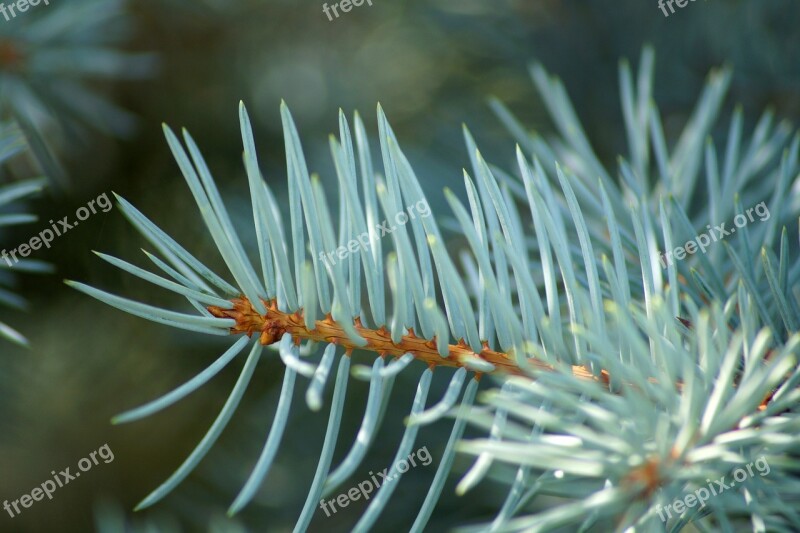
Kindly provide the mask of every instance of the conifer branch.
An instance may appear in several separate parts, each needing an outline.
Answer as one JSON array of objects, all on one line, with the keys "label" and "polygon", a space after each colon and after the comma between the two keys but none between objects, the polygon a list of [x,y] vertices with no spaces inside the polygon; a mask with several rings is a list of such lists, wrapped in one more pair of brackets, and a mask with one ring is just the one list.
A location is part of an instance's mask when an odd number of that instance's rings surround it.
[{"label": "conifer branch", "polygon": [[[297,346],[304,340],[330,343],[342,347],[349,353],[356,349],[373,352],[382,357],[390,356],[398,359],[409,352],[417,360],[425,363],[432,368],[438,366],[463,368],[476,371],[474,360],[481,360],[493,366],[483,372],[519,375],[526,375],[514,361],[512,355],[490,349],[486,343],[480,352],[475,352],[462,339],[456,344],[449,344],[447,356],[443,357],[438,352],[436,338],[428,339],[418,337],[411,327],[398,343],[392,340],[390,331],[383,326],[377,329],[364,328],[359,318],[354,321],[355,330],[366,340],[366,345],[360,345],[352,340],[343,327],[329,314],[325,318],[315,321],[315,328],[309,329],[305,324],[302,311],[287,313],[279,310],[275,300],[262,301],[267,310],[266,314],[259,314],[245,296],[231,300],[233,308],[229,309],[213,306],[207,308],[214,317],[235,319],[236,323],[230,330],[231,334],[259,334],[259,342],[263,345],[270,345],[279,341],[285,333],[291,334]],[[579,366],[573,366],[573,374],[586,379],[594,379],[589,371]],[[553,366],[531,358],[531,365],[540,370],[553,370]]]},{"label": "conifer branch", "polygon": [[[367,341],[364,345],[354,342],[342,326],[329,314],[325,318],[315,321],[315,328],[309,329],[305,322],[302,309],[292,313],[284,312],[278,309],[277,300],[261,301],[268,312],[259,315],[245,295],[229,300],[233,304],[231,309],[209,305],[207,309],[215,318],[235,320],[235,325],[230,328],[230,335],[244,334],[251,338],[256,333],[261,345],[267,346],[279,342],[286,333],[290,334],[296,347],[304,341],[328,343],[344,348],[348,355],[356,349],[374,353],[383,358],[390,357],[399,359],[408,353],[431,368],[438,366],[460,368],[476,371],[478,375],[485,373],[531,377],[531,372],[521,368],[516,362],[513,354],[490,349],[487,342],[480,352],[473,351],[461,338],[457,344],[449,344],[446,358],[438,353],[436,338],[428,339],[418,337],[411,327],[399,342],[394,342],[385,326],[375,329],[365,328],[357,317],[354,321],[354,329]],[[572,376],[583,380],[599,382],[608,388],[611,382],[609,374],[604,368],[597,377],[585,366],[571,365]],[[551,372],[556,370],[554,366],[534,358],[527,358],[526,362],[534,372],[542,371]],[[483,361],[493,366],[491,370],[475,370],[475,360]],[[758,410],[764,410],[772,397],[772,391],[761,402]],[[675,387],[679,391],[684,387],[680,380]],[[657,383],[656,378],[648,378],[649,383]],[[682,323],[687,324],[685,320],[679,319]]]},{"label": "conifer branch", "polygon": [[[768,453],[777,466],[796,439],[800,336],[792,327],[800,321],[797,298],[786,298],[800,282],[800,266],[791,266],[785,225],[798,219],[797,203],[785,200],[800,169],[800,136],[779,156],[787,138],[785,128],[759,127],[746,151],[740,150],[741,120],[733,120],[723,176],[718,175],[713,147],[703,150],[730,76],[726,71],[712,76],[696,113],[671,155],[650,95],[652,56],[644,51],[640,88],[634,91],[627,65],[621,68],[623,102],[632,145],[631,164],[621,160],[619,183],[592,151],[562,86],[537,66],[532,72],[564,138],[551,143],[516,127],[518,179],[486,162],[465,129],[473,174],[463,174],[468,206],[448,189],[444,194],[456,220],[452,227],[470,244],[459,271],[435,217],[417,217],[376,239],[374,222],[401,214],[405,205],[428,205],[419,180],[379,106],[378,121],[382,175],[373,166],[369,140],[359,115],[354,118],[355,135],[341,112],[339,137],[330,143],[339,189],[337,226],[319,178],[310,173],[289,108],[281,106],[287,161],[289,216],[284,220],[275,195],[260,173],[250,119],[240,105],[240,122],[260,264],[254,266],[199,149],[186,130],[181,137],[165,126],[166,139],[199,208],[200,216],[233,278],[232,284],[210,269],[121,197],[119,208],[165,259],[147,255],[171,281],[109,256],[100,256],[122,269],[183,296],[200,314],[189,314],[133,301],[75,282],[73,287],[131,314],[188,331],[239,338],[211,367],[180,388],[123,416],[128,421],[156,412],[202,385],[256,337],[241,379],[210,431],[183,465],[141,505],[153,505],[177,485],[208,451],[232,415],[263,345],[276,347],[287,373],[271,431],[259,461],[230,512],[244,508],[266,476],[279,448],[297,374],[310,380],[305,402],[317,411],[337,353],[341,353],[325,438],[297,531],[306,530],[319,500],[355,473],[381,422],[393,380],[414,359],[426,364],[398,453],[413,445],[418,425],[453,415],[457,417],[440,465],[449,471],[456,451],[477,456],[456,490],[462,494],[486,477],[494,461],[517,467],[516,476],[503,469],[492,474],[511,487],[492,530],[546,530],[580,523],[658,528],[657,507],[708,476],[724,476],[732,463]],[[657,253],[691,237],[701,228],[765,200],[764,183],[779,184],[769,202],[771,217],[741,230],[732,241],[659,269]],[[333,466],[352,352],[357,349],[376,355],[372,367],[353,367],[353,377],[369,380],[370,390],[361,429],[343,463]],[[707,505],[725,519],[733,512],[767,517],[775,524],[795,519],[787,513],[789,498],[773,497],[760,509],[733,494]],[[503,387],[480,394],[481,409],[453,409],[455,396],[466,382],[464,370],[497,375]],[[443,401],[423,412],[434,366],[459,368]],[[709,212],[694,210],[704,156],[709,190],[720,190]],[[544,512],[520,516],[535,495],[548,492],[569,500]],[[331,265],[319,258],[366,235],[373,246],[352,251],[347,259]],[[446,473],[439,472],[414,528],[424,529]],[[374,496],[359,526],[370,527],[388,501],[392,489]],[[489,433],[485,439],[461,440],[465,419]],[[740,490],[772,495],[772,480],[758,480]],[[461,404],[472,406],[478,381],[470,379]],[[763,243],[762,262],[755,265],[753,242]],[[516,125],[509,112],[496,106],[505,122]],[[780,234],[778,255],[771,250]]]}]

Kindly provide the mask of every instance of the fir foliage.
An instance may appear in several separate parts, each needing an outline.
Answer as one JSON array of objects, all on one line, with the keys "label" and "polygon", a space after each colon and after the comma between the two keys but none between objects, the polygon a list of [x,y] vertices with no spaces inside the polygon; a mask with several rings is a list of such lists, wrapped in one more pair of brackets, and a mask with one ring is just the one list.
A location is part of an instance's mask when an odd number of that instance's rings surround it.
[{"label": "fir foliage", "polygon": [[[36,194],[42,190],[45,184],[42,179],[28,179],[0,185],[0,234],[3,238],[3,245],[13,250],[16,246],[10,242],[7,235],[8,227],[36,222],[37,216],[22,212],[21,201]],[[50,265],[41,261],[9,256],[4,247],[3,257],[0,261],[0,305],[16,311],[25,311],[28,307],[27,301],[14,290],[18,284],[16,272],[39,273],[46,273],[52,270]],[[27,148],[27,144],[17,123],[2,123],[0,127],[0,166],[5,166],[7,161]],[[28,342],[23,335],[10,326],[0,321],[0,337],[26,347]]]},{"label": "fir foliage", "polygon": [[[662,531],[657,508],[761,456],[773,467],[769,476],[750,478],[668,523],[676,531],[692,521],[698,528],[732,531],[746,521],[755,531],[798,529],[796,480],[798,351],[797,248],[788,241],[797,216],[798,138],[767,112],[748,138],[740,111],[734,111],[721,155],[710,136],[731,75],[724,69],[712,74],[692,116],[676,143],[666,139],[653,98],[653,53],[645,49],[636,76],[624,61],[620,67],[621,102],[630,151],[610,170],[592,150],[561,83],[534,65],[532,75],[560,133],[553,139],[530,133],[497,101],[492,104],[518,141],[516,168],[507,171],[485,161],[469,131],[464,132],[471,167],[463,175],[467,201],[445,190],[454,217],[416,217],[381,236],[376,225],[424,199],[420,182],[379,106],[377,142],[371,141],[358,114],[350,121],[340,112],[338,137],[329,139],[339,193],[332,210],[318,176],[311,174],[290,111],[282,106],[289,198],[287,217],[260,171],[248,113],[240,106],[242,141],[258,249],[248,254],[200,150],[188,133],[163,128],[169,145],[230,276],[216,273],[120,196],[119,208],[159,255],[146,252],[158,274],[102,253],[101,259],[186,299],[193,311],[167,309],[124,298],[76,281],[69,285],[127,313],[195,333],[234,337],[228,349],[206,371],[155,401],[117,416],[116,423],[144,418],[194,392],[238,356],[241,374],[210,430],[176,472],[137,506],[149,507],[168,495],[204,458],[232,417],[265,350],[280,357],[286,367],[276,412],[261,455],[230,508],[231,515],[246,506],[267,477],[291,413],[294,388],[305,385],[307,408],[322,409],[325,385],[333,381],[327,430],[304,508],[300,511],[295,531],[306,530],[320,501],[354,476],[381,423],[395,376],[425,360],[396,460],[413,450],[420,425],[454,417],[451,437],[411,530],[424,530],[458,451],[476,458],[456,487],[461,494],[485,479],[507,486],[507,497],[492,523],[465,528],[497,531],[579,529]],[[659,254],[763,201],[769,206],[770,219],[753,222],[722,242],[662,269]],[[350,376],[371,382],[359,437],[352,443],[338,443],[343,404]],[[373,529],[399,481],[380,487],[353,530]],[[376,238],[336,263],[319,259],[366,232]],[[468,244],[468,250],[448,252],[444,223]],[[451,383],[441,400],[427,398],[432,379],[447,379]],[[351,366],[351,350],[373,351],[372,367]],[[499,388],[478,394],[478,378],[487,373]],[[461,440],[467,422],[484,431],[485,438]],[[537,496],[556,496],[564,500],[539,511]],[[343,462],[332,464],[337,445],[350,448]]]},{"label": "fir foliage", "polygon": [[0,119],[16,119],[29,141],[31,150],[45,173],[53,179],[64,181],[65,173],[61,160],[66,148],[74,147],[77,139],[87,140],[89,129],[120,137],[129,134],[135,125],[135,118],[101,93],[108,81],[140,79],[150,74],[155,66],[153,55],[126,52],[120,48],[131,36],[133,25],[127,14],[127,0],[75,0],[67,2],[42,3],[23,12],[17,12],[14,18],[0,24]]}]

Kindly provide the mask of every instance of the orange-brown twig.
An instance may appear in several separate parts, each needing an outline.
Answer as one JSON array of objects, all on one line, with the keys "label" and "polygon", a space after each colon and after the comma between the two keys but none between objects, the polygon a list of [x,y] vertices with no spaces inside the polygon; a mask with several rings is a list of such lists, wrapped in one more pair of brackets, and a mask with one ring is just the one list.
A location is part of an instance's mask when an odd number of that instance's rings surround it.
[{"label": "orange-brown twig", "polygon": [[[393,343],[389,331],[384,327],[374,329],[364,328],[356,318],[354,328],[368,343],[364,346],[358,346],[348,337],[344,330],[330,315],[315,322],[315,329],[309,330],[306,326],[301,312],[287,313],[278,310],[275,301],[263,301],[268,313],[264,315],[259,314],[245,296],[231,300],[234,305],[233,309],[224,309],[213,305],[207,308],[217,318],[232,318],[237,322],[231,330],[231,334],[259,334],[261,344],[268,345],[278,341],[286,333],[290,333],[297,344],[304,339],[337,344],[349,351],[361,349],[377,353],[381,356],[400,357],[407,353],[413,354],[416,359],[424,362],[430,366],[468,367],[464,359],[471,356],[493,364],[498,372],[516,375],[525,374],[507,353],[491,350],[486,343],[480,352],[474,352],[462,339],[456,344],[449,344],[449,357],[440,357],[436,345],[436,338],[428,340],[416,336],[412,328],[398,343]],[[589,370],[581,366],[573,366],[573,373],[581,378],[596,379]],[[555,370],[552,366],[540,361],[529,359],[531,366],[548,371]],[[607,381],[605,373],[600,380]]]},{"label": "orange-brown twig", "polygon": [[[400,357],[410,352],[416,359],[425,362],[428,366],[471,367],[464,361],[471,356],[495,365],[495,372],[522,376],[526,375],[509,354],[491,350],[485,342],[481,352],[474,352],[462,339],[456,344],[448,344],[449,357],[440,357],[436,345],[436,338],[428,340],[416,336],[412,328],[397,344],[393,342],[389,332],[383,325],[378,329],[370,329],[362,326],[359,319],[355,319],[354,328],[368,342],[363,346],[359,346],[350,339],[342,327],[329,315],[315,322],[315,329],[307,329],[302,312],[288,313],[278,310],[276,300],[262,301],[267,310],[265,315],[258,314],[247,297],[232,298],[233,309],[226,309],[216,306],[209,306],[208,310],[214,317],[235,319],[236,323],[230,330],[231,334],[259,335],[260,344],[269,345],[280,340],[286,332],[290,334],[298,345],[303,339],[331,343],[344,347],[348,353],[357,348],[376,353],[380,356]],[[599,378],[584,366],[572,365],[572,374],[582,379],[597,381],[609,387],[610,375],[603,369]],[[553,366],[535,359],[526,359],[530,366],[543,371],[555,371]],[[760,408],[764,408],[773,395],[769,394],[763,401]],[[683,385],[677,382],[676,387],[680,389]],[[656,382],[655,378],[650,378],[650,382]]]}]

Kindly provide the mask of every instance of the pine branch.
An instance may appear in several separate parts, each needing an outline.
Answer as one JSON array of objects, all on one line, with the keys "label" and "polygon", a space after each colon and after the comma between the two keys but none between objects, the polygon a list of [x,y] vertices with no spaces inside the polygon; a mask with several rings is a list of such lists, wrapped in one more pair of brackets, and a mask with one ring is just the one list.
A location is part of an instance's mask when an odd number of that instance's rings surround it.
[{"label": "pine branch", "polygon": [[111,135],[123,137],[134,131],[136,119],[132,114],[113,103],[98,91],[97,80],[120,80],[139,79],[149,76],[157,64],[153,54],[124,52],[120,47],[130,36],[128,29],[130,21],[126,20],[127,0],[74,0],[69,3],[55,2],[34,7],[19,16],[24,19],[6,20],[0,27],[0,83],[5,88],[0,96],[0,119],[17,121],[28,141],[31,152],[47,176],[63,188],[68,184],[61,153],[71,140],[85,133],[87,127]]},{"label": "pine branch", "polygon": [[[474,352],[462,339],[456,344],[448,345],[445,356],[439,355],[436,336],[429,339],[418,337],[411,327],[399,342],[394,342],[389,331],[384,327],[373,329],[363,327],[358,318],[354,321],[354,328],[361,338],[366,339],[366,344],[353,342],[345,329],[334,320],[331,315],[316,321],[314,329],[309,329],[304,322],[302,310],[290,314],[278,310],[276,301],[262,301],[267,310],[266,314],[259,314],[245,297],[231,300],[233,304],[232,310],[209,305],[208,310],[214,317],[234,319],[236,323],[230,330],[230,334],[245,334],[249,336],[259,332],[259,342],[263,345],[270,345],[280,341],[284,334],[289,333],[297,347],[305,340],[330,343],[343,348],[348,354],[357,349],[374,353],[383,358],[390,356],[398,359],[409,353],[416,359],[432,367],[439,366],[461,368],[481,373],[496,373],[518,375],[526,375],[515,362],[513,355],[489,349],[487,343],[480,352]],[[584,367],[573,366],[573,374],[585,379],[596,379]],[[531,360],[530,364],[538,370],[552,371],[553,367],[541,361]]]},{"label": "pine branch", "polygon": [[[147,255],[166,278],[105,254],[100,257],[130,273],[184,297],[197,313],[185,313],[137,302],[73,281],[69,285],[126,312],[191,332],[240,337],[204,372],[161,398],[120,416],[117,421],[136,420],[191,394],[252,344],[238,383],[206,436],[176,472],[139,505],[153,505],[182,481],[213,446],[242,397],[263,345],[276,349],[286,368],[281,396],[262,454],[229,512],[236,513],[253,497],[279,451],[297,377],[308,378],[307,405],[319,410],[323,390],[340,352],[328,424],[319,462],[295,530],[306,530],[319,500],[353,475],[375,437],[394,377],[416,359],[426,363],[397,455],[413,447],[420,424],[457,416],[439,469],[413,528],[424,529],[456,451],[477,456],[456,489],[462,494],[488,476],[509,486],[508,496],[491,527],[496,530],[544,530],[567,526],[658,529],[657,508],[706,476],[719,476],[759,453],[781,465],[798,445],[797,388],[800,309],[790,290],[800,284],[800,268],[791,267],[785,222],[800,215],[800,202],[789,181],[799,172],[800,136],[778,157],[788,135],[784,126],[773,131],[769,115],[760,123],[746,149],[741,151],[741,119],[734,115],[721,173],[712,143],[703,144],[722,101],[729,74],[714,75],[671,156],[651,96],[652,56],[645,50],[636,91],[626,64],[621,67],[623,111],[631,145],[631,163],[621,159],[618,184],[593,152],[561,85],[537,67],[532,72],[564,138],[551,145],[540,136],[527,136],[507,111],[500,114],[534,158],[517,149],[518,178],[486,162],[465,129],[473,174],[463,173],[468,206],[445,190],[457,230],[470,249],[462,253],[463,279],[434,216],[409,218],[381,242],[375,224],[404,213],[403,205],[428,205],[418,179],[380,107],[378,125],[383,177],[374,170],[368,136],[357,114],[354,135],[341,112],[339,136],[329,142],[339,188],[339,225],[334,222],[319,177],[310,174],[289,108],[281,106],[286,151],[289,211],[285,227],[278,202],[260,172],[249,117],[241,105],[240,117],[259,263],[252,264],[197,144],[185,130],[182,141],[166,126],[166,138],[205,224],[234,281],[229,283],[119,196],[120,210],[164,258]],[[761,522],[800,524],[790,510],[792,493],[782,499],[769,479],[757,479],[707,505],[721,524],[736,512]],[[660,269],[658,253],[703,227],[766,199],[773,217],[747,227],[716,248]],[[372,367],[354,367],[353,376],[371,382],[360,433],[343,462],[332,470],[350,368],[350,352],[362,349],[375,355]],[[456,367],[445,395],[437,404],[424,411],[431,380],[445,366]],[[396,485],[376,494],[355,529],[372,528]],[[568,499],[543,513],[519,516],[540,492]],[[484,409],[471,409],[479,375],[496,374],[503,387],[481,394]],[[371,244],[332,264],[321,258],[366,234]],[[704,160],[710,211],[693,211]],[[486,432],[487,438],[460,441],[466,419]],[[474,374],[463,392],[461,410],[454,407],[469,372]],[[512,474],[491,468],[496,462],[514,466]],[[752,242],[765,243],[757,264]],[[676,527],[705,516],[681,516]],[[768,504],[753,503],[755,494],[768,495]]]},{"label": "pine branch", "polygon": [[[229,301],[234,305],[231,309],[209,305],[207,309],[215,318],[235,320],[235,325],[229,329],[231,335],[245,334],[249,337],[257,333],[260,345],[268,346],[279,342],[286,333],[290,335],[295,345],[299,347],[303,341],[321,342],[344,348],[348,356],[354,349],[376,354],[382,358],[391,357],[399,359],[407,354],[433,368],[438,366],[460,368],[476,372],[478,377],[484,373],[502,375],[527,376],[532,378],[540,372],[555,372],[555,367],[537,359],[527,358],[522,369],[517,363],[513,354],[491,350],[485,342],[481,352],[474,352],[462,339],[456,344],[448,345],[446,357],[441,356],[438,350],[436,337],[428,339],[418,337],[411,327],[399,342],[394,342],[389,331],[385,327],[370,329],[362,326],[359,317],[353,322],[354,329],[367,344],[355,343],[349,336],[348,332],[329,315],[315,322],[315,327],[310,329],[305,323],[302,309],[292,313],[285,313],[278,309],[276,300],[262,302],[267,312],[260,315],[243,295]],[[571,375],[579,379],[598,382],[608,388],[612,382],[607,370],[601,370],[599,377],[583,366],[572,365]],[[775,391],[769,391],[759,406],[759,410],[765,410]],[[683,390],[683,383],[679,381],[674,384],[678,391]],[[649,377],[649,383],[657,383],[657,378]],[[679,319],[685,325],[691,325],[687,320]]]},{"label": "pine branch", "polygon": [[[42,273],[52,272],[52,266],[41,261],[9,257],[6,247],[10,250],[16,249],[16,244],[4,242],[0,260],[0,274],[5,274],[0,279],[0,305],[19,310],[26,310],[28,306],[27,301],[15,292],[16,272]],[[40,193],[46,185],[43,179],[27,179],[0,186],[0,209],[13,208],[17,210],[21,202]],[[18,125],[14,123],[1,123],[0,128],[0,165],[4,165],[6,161],[27,149],[28,145]],[[11,225],[26,224],[37,221],[36,216],[24,213],[0,214],[0,230]],[[0,337],[22,346],[28,347],[28,341],[23,335],[7,324],[0,322]],[[4,271],[9,271],[7,278]]]}]

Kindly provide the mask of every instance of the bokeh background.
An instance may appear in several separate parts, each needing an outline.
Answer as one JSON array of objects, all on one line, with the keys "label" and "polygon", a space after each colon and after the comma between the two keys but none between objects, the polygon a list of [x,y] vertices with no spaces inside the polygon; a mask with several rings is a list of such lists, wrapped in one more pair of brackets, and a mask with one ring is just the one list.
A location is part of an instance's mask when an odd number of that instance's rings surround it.
[{"label": "bokeh background", "polygon": [[[43,221],[63,217],[103,193],[120,193],[210,265],[221,265],[161,133],[161,123],[188,128],[202,149],[233,213],[240,213],[244,229],[249,215],[237,114],[239,99],[249,106],[264,173],[278,192],[286,176],[278,105],[285,98],[298,124],[311,168],[334,190],[326,136],[337,129],[337,110],[359,111],[374,133],[376,103],[383,105],[429,196],[434,212],[446,217],[441,188],[463,189],[460,170],[468,161],[460,126],[467,123],[487,159],[504,166],[512,160],[514,143],[486,104],[488,96],[498,96],[531,128],[547,133],[551,126],[526,70],[533,60],[562,77],[598,153],[610,164],[625,145],[617,85],[618,61],[625,56],[636,64],[643,45],[652,44],[657,57],[655,93],[668,134],[679,131],[690,113],[709,69],[728,64],[735,70],[726,109],[742,104],[747,126],[752,126],[766,107],[795,124],[800,116],[800,5],[794,0],[698,0],[665,19],[654,0],[495,0],[374,0],[330,22],[322,11],[322,2],[301,0],[142,0],[120,5],[115,21],[127,28],[117,49],[147,56],[148,67],[135,75],[90,76],[87,85],[130,115],[108,114],[103,129],[91,124],[74,130],[42,119],[41,133],[67,179],[28,205],[42,222],[2,233],[2,246],[12,248],[47,226]],[[282,450],[257,500],[232,521],[223,514],[254,465],[270,423],[282,374],[279,360],[262,363],[234,420],[199,468],[165,501],[142,513],[131,509],[179,465],[212,423],[239,372],[234,364],[206,386],[168,410],[131,425],[111,426],[110,416],[150,400],[188,379],[220,354],[219,339],[183,333],[121,313],[68,289],[61,280],[75,279],[143,301],[179,304],[177,300],[96,259],[91,250],[103,251],[144,266],[143,242],[116,210],[94,216],[35,255],[56,265],[55,276],[21,276],[18,290],[32,302],[27,312],[0,310],[0,317],[21,330],[32,342],[28,350],[0,343],[0,500],[14,499],[108,442],[115,461],[100,465],[14,519],[0,512],[0,531],[290,531],[301,509],[317,460],[328,412],[310,413],[297,401]],[[490,517],[505,494],[487,483],[463,497],[453,496],[454,476],[431,523],[431,532]],[[380,523],[385,531],[407,531],[435,471],[433,465],[410,471]],[[395,385],[394,406],[362,470],[380,469],[391,460],[417,375],[412,371]],[[69,12],[71,4],[50,4],[0,24],[0,45],[22,38],[47,9]],[[352,382],[341,441],[352,440],[363,412],[367,386]],[[312,531],[348,531],[363,507],[358,501],[329,519],[318,513]],[[438,458],[450,428],[425,428],[417,439]],[[36,163],[23,157],[1,176],[6,181],[36,172]],[[0,52],[1,76],[26,67]],[[38,81],[46,87],[68,73],[69,64]],[[79,36],[81,18],[63,16]],[[3,109],[8,110],[9,85],[2,84]],[[84,10],[105,2],[80,0]]]}]

